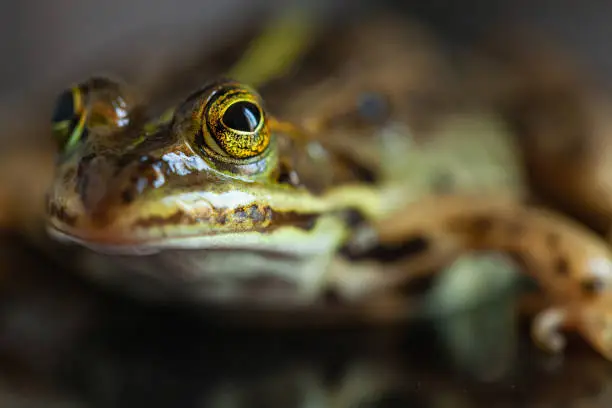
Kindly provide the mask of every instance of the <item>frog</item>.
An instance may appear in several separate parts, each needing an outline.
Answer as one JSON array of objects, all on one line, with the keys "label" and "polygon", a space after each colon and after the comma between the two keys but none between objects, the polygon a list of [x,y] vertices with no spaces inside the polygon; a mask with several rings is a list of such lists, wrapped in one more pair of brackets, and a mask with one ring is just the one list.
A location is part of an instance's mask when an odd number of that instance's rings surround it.
[{"label": "frog", "polygon": [[[471,89],[499,111],[512,128],[523,160],[529,185],[540,201],[577,219],[599,233],[609,237],[612,217],[612,193],[609,167],[612,155],[612,146],[609,142],[610,114],[611,105],[609,91],[595,75],[568,50],[528,30],[518,33],[512,31],[502,36],[495,36],[478,49],[477,57],[471,59],[473,81]],[[526,37],[530,39],[531,47],[524,47]]]},{"label": "frog", "polygon": [[[153,122],[139,123],[138,109],[134,108],[136,119],[131,119],[119,83],[101,78],[94,78],[73,88],[60,96],[54,121],[56,134],[66,152],[60,159],[47,207],[49,232],[55,237],[83,244],[97,252],[109,252],[115,260],[124,260],[143,272],[151,267],[148,262],[173,262],[185,255],[190,259],[165,267],[176,270],[178,278],[162,284],[200,279],[197,262],[206,262],[215,271],[207,278],[214,282],[230,282],[225,290],[234,305],[247,295],[230,295],[237,287],[262,286],[272,290],[254,291],[257,302],[272,300],[281,292],[285,302],[310,303],[329,282],[342,281],[336,290],[350,297],[369,290],[363,283],[374,280],[384,287],[396,278],[374,279],[369,265],[357,279],[345,279],[341,260],[336,273],[326,276],[324,264],[329,263],[349,234],[352,217],[375,217],[410,199],[416,189],[414,185],[396,183],[373,185],[371,171],[339,151],[326,150],[320,145],[304,143],[308,139],[295,128],[287,127],[273,118],[264,120],[263,100],[255,91],[231,80],[221,80],[194,93],[170,115]],[[232,120],[229,104],[235,99],[243,109],[237,119],[245,122],[234,126],[256,126],[237,131],[251,134],[257,146],[227,144],[233,139],[213,139],[208,127],[233,132],[226,124]],[[292,133],[296,143],[278,137],[273,129]],[[195,185],[209,186],[191,198],[190,178]],[[394,198],[381,201],[380,188],[392,190]],[[211,283],[212,291],[201,296],[216,296],[225,292]],[[254,285],[231,282],[254,278]],[[207,130],[197,134],[193,133],[194,125]],[[197,125],[192,121],[196,116],[206,117]],[[191,247],[213,251],[183,251]],[[176,192],[173,187],[189,183]],[[192,256],[197,253],[205,257],[200,260]],[[178,179],[168,184],[164,181],[174,177]],[[176,195],[171,205],[163,204]],[[286,244],[293,241],[302,243],[296,246]],[[355,207],[346,203],[360,203]]]},{"label": "frog", "polygon": [[548,351],[559,352],[566,346],[561,329],[576,330],[602,355],[611,360],[609,284],[612,279],[612,251],[606,242],[582,225],[562,215],[498,191],[437,191],[418,187],[387,171],[378,172],[366,161],[344,149],[326,148],[324,134],[312,135],[308,127],[284,121],[269,113],[263,99],[253,87],[225,77],[208,83],[186,97],[178,106],[160,117],[148,118],[142,105],[131,106],[123,88],[117,81],[96,77],[78,84],[60,95],[53,120],[54,133],[61,148],[47,199],[47,232],[56,240],[81,247],[78,270],[91,278],[135,295],[165,301],[184,301],[249,312],[256,310],[285,312],[293,316],[312,311],[324,311],[317,318],[348,309],[364,321],[395,321],[411,315],[410,300],[396,289],[420,276],[432,273],[469,249],[505,252],[523,263],[525,272],[543,286],[546,303],[533,319],[532,334],[536,343]]}]

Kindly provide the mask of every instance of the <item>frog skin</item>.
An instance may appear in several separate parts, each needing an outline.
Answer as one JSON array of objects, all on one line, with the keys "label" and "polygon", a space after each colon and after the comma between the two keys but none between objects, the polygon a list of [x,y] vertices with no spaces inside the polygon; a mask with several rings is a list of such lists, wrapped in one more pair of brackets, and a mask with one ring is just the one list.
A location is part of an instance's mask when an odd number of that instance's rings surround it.
[{"label": "frog skin", "polygon": [[[569,281],[554,289],[547,289],[551,295],[543,309],[550,308],[536,319],[533,333],[536,341],[548,348],[560,349],[564,341],[554,333],[553,322],[560,326],[564,323],[583,332],[600,351],[610,356],[602,327],[597,328],[591,325],[591,315],[606,315],[605,301],[589,310],[584,309],[584,316],[571,316],[574,312],[558,306],[571,298],[580,299],[582,287],[587,293],[594,287],[592,279],[609,281],[609,245],[577,224],[542,209],[517,209],[512,202],[509,208],[504,208],[505,199],[500,201],[492,199],[482,203],[472,203],[473,199],[454,194],[454,197],[424,199],[412,204],[394,217],[387,217],[377,228],[379,235],[373,241],[377,245],[389,246],[408,237],[411,230],[415,236],[421,236],[426,231],[430,242],[436,242],[438,246],[498,250],[511,255],[528,270],[538,275],[555,269],[568,270],[568,276],[572,276],[575,294],[567,294]],[[333,134],[334,143],[349,141],[342,148],[355,147],[354,139],[365,133],[370,136],[375,132],[354,113],[363,109],[364,96],[380,96],[373,101],[379,106],[394,101],[393,108],[402,102],[409,107],[418,105],[419,96],[426,95],[435,107],[446,109],[444,101],[453,101],[454,94],[441,93],[431,86],[424,93],[417,83],[433,83],[426,72],[435,72],[439,77],[448,74],[439,68],[435,58],[422,51],[418,66],[425,67],[422,71],[414,69],[414,61],[402,65],[401,60],[368,68],[359,63],[359,57],[345,65],[349,68],[337,73],[318,87],[326,89],[331,98],[321,98],[320,90],[306,90],[306,96],[297,97],[291,120],[302,121],[303,126],[327,139]],[[458,237],[455,222],[465,227],[471,222],[484,223],[483,236],[468,230],[463,237]],[[385,37],[388,31],[367,32],[367,37],[389,46],[394,43],[391,38]],[[538,279],[546,289],[557,286],[556,278],[542,276]],[[532,139],[525,137],[518,139],[517,147],[527,154],[533,151],[526,146]],[[549,248],[544,247],[544,236],[560,237],[568,242],[557,248],[556,238],[552,238]],[[563,247],[568,248],[584,247],[572,254],[552,254]],[[453,124],[450,140],[460,137],[460,121]],[[390,55],[405,55],[405,48],[399,45]],[[502,235],[505,228],[516,231],[516,238]],[[479,180],[474,191],[481,192],[488,187]],[[525,193],[515,186],[514,199],[519,199]],[[439,124],[441,115],[434,110],[433,122]],[[397,162],[389,165],[390,171],[398,171]],[[463,168],[474,163],[468,158],[462,164]],[[479,119],[479,115],[468,115],[466,120]],[[347,121],[356,125],[346,132]],[[335,104],[344,107],[348,112],[333,108]],[[488,100],[484,106],[500,106]],[[385,236],[388,231],[393,238],[386,242]],[[492,226],[492,233],[486,231],[489,222]],[[419,115],[409,115],[411,123]],[[442,83],[453,83],[444,76]],[[441,161],[437,150],[434,161]],[[392,161],[384,156],[383,165]],[[406,223],[400,222],[403,216],[408,218]],[[387,114],[384,108],[374,110]],[[465,191],[465,180],[459,188]],[[361,71],[366,71],[365,75],[355,75]],[[528,227],[533,220],[534,230]],[[381,157],[380,151],[376,151],[374,155]],[[480,174],[488,172],[480,167]],[[451,167],[456,173],[461,168]],[[397,72],[407,72],[404,77]],[[417,131],[416,137],[424,139]],[[416,98],[417,104],[409,103]],[[455,154],[460,150],[451,148]],[[524,199],[533,200],[525,194]],[[324,103],[315,103],[320,98]],[[495,181],[510,181],[499,178]],[[432,126],[425,123],[425,129]],[[432,267],[428,272],[438,270]],[[463,212],[465,219],[460,221]]]},{"label": "frog skin", "polygon": [[[151,261],[169,262],[168,268],[176,270],[178,276],[157,275],[156,279],[170,278],[169,287],[174,282],[187,289],[193,279],[215,279],[215,275],[202,277],[195,260],[197,256],[204,258],[209,266],[217,255],[221,269],[228,256],[220,251],[184,251],[191,247],[221,246],[233,253],[233,246],[242,245],[240,256],[234,255],[225,276],[236,275],[235,269],[244,270],[244,276],[235,278],[256,281],[252,285],[268,286],[273,293],[264,297],[271,299],[280,292],[299,303],[303,296],[288,290],[273,290],[279,286],[296,285],[298,290],[320,294],[321,279],[335,280],[347,297],[352,292],[376,292],[371,285],[392,286],[405,279],[403,273],[385,277],[369,264],[364,264],[363,271],[341,272],[322,277],[324,269],[318,263],[326,264],[349,234],[344,216],[348,211],[370,219],[375,219],[417,197],[432,187],[429,180],[419,182],[411,178],[382,180],[373,185],[371,171],[344,154],[327,155],[318,144],[310,144],[305,148],[294,144],[287,147],[286,139],[277,136],[271,150],[282,144],[283,151],[267,153],[266,162],[254,162],[245,167],[234,168],[227,179],[206,179],[223,173],[210,169],[187,136],[193,129],[184,130],[177,126],[191,126],[189,117],[180,120],[182,112],[198,102],[187,101],[171,119],[170,115],[158,123],[127,125],[129,118],[117,84],[96,80],[77,87],[63,95],[57,108],[66,108],[67,114],[58,110],[59,139],[71,140],[72,135],[84,133],[87,137],[60,157],[55,185],[51,189],[49,207],[51,231],[106,252],[142,253],[168,249],[158,255],[139,258],[117,256],[115,262],[125,261],[145,275]],[[237,200],[251,200],[258,205],[235,209],[247,222],[242,224],[228,209],[221,213],[207,215],[226,222],[222,224],[191,222],[181,217],[200,217],[198,205],[226,207],[222,194]],[[70,112],[81,112],[78,101],[90,98],[103,123],[91,122],[85,130],[83,116],[72,117]],[[269,283],[261,280],[266,274],[249,271],[249,267],[258,263],[258,268],[268,269],[277,263]],[[248,224],[250,212],[263,212],[259,224]],[[183,192],[161,192],[167,187],[186,184]],[[271,262],[269,258],[274,252],[293,255]],[[101,268],[106,262],[91,261],[88,270]],[[110,278],[115,267],[97,273]],[[270,125],[280,129],[283,125],[270,118]],[[111,178],[120,164],[126,170]],[[169,203],[169,197],[176,201],[167,208],[158,201]],[[123,106],[118,114],[107,106]],[[285,240],[304,243],[287,247]],[[147,286],[137,280],[134,284],[139,290]],[[222,292],[210,285],[211,296]],[[130,274],[118,275],[121,285]],[[288,228],[276,227],[279,222],[288,222]],[[232,234],[219,234],[225,231],[237,233],[242,241]],[[313,265],[303,261],[306,255],[310,256]],[[250,225],[257,231],[242,231]],[[169,177],[176,177],[177,181],[168,184]],[[260,296],[252,288],[250,297]],[[251,265],[241,265],[241,257]],[[143,183],[144,193],[137,190]],[[437,262],[435,258],[424,265]],[[194,285],[194,289],[208,286]],[[196,185],[198,194],[192,194]],[[228,284],[228,291],[235,290]]]},{"label": "frog skin", "polygon": [[[323,197],[300,185],[279,136],[271,131],[258,94],[231,81],[214,83],[194,93],[171,115],[157,122],[142,122],[137,117],[138,108],[126,109],[122,92],[114,82],[94,78],[61,95],[55,119],[58,137],[65,141],[48,201],[48,218],[51,234],[83,244],[97,251],[112,253],[114,262],[124,262],[146,282],[147,276],[172,292],[178,285],[182,296],[230,298],[234,301],[246,295],[237,289],[251,286],[254,297],[257,285],[271,289],[264,299],[283,294],[283,302],[308,300],[319,293],[328,278],[324,268],[349,233],[344,217],[347,202],[359,197],[365,212],[384,205],[374,192],[349,171],[342,172],[340,160],[336,178],[319,178],[312,188],[324,189],[326,183],[338,183],[343,180],[348,193],[339,188],[329,192]],[[221,120],[233,120],[228,109],[235,101],[242,126],[259,126],[239,135],[249,138],[241,145],[233,144],[237,137],[214,139],[208,128],[233,132]],[[110,267],[99,273],[110,276],[116,268]],[[210,273],[201,273],[202,261],[211,269]],[[159,270],[173,270],[172,276]],[[96,259],[95,265],[107,264]]]},{"label": "frog skin", "polygon": [[[437,262],[444,262],[466,250],[483,249],[505,252],[525,262],[527,272],[541,284],[552,303],[534,319],[533,332],[536,341],[549,350],[560,351],[564,343],[558,328],[575,329],[606,357],[612,358],[609,336],[611,299],[608,295],[612,271],[612,254],[607,244],[583,227],[551,212],[528,207],[512,196],[457,193],[415,195],[413,186],[394,180],[372,180],[372,175],[341,152],[312,153],[303,139],[282,132],[291,129],[267,114],[262,98],[251,88],[229,80],[216,81],[191,94],[171,115],[148,122],[143,107],[130,107],[117,82],[96,78],[71,89],[60,97],[54,120],[55,133],[63,148],[58,158],[55,179],[47,200],[48,230],[53,237],[88,248],[80,266],[94,277],[144,294],[233,306],[242,305],[298,310],[325,304],[332,297],[335,302],[371,306],[363,310],[378,318],[406,317],[406,309],[390,307],[393,289],[426,270],[435,272],[437,263],[425,265],[408,250],[405,257],[379,257],[381,249],[397,253],[401,246],[425,241],[428,253],[444,254]],[[295,158],[313,157],[309,165]],[[307,179],[300,178],[303,167],[309,170]]]},{"label": "frog skin", "polygon": [[[612,126],[610,121],[612,106],[609,94],[572,55],[545,41],[540,41],[539,35],[532,33],[512,34],[497,39],[485,47],[474,66],[472,89],[484,99],[489,106],[495,106],[513,128],[525,165],[526,175],[531,188],[543,202],[579,220],[600,234],[609,234],[612,223],[612,185],[611,172],[612,144],[608,135]],[[531,47],[524,47],[525,38],[530,38]]]}]

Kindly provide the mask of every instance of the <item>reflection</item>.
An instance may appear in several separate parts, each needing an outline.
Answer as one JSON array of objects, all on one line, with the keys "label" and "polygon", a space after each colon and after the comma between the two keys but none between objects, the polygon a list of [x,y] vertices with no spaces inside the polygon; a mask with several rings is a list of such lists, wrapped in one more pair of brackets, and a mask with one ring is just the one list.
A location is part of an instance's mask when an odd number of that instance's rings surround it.
[{"label": "reflection", "polygon": [[[499,308],[490,303],[475,311],[439,319],[433,324],[422,322],[405,327],[316,331],[301,330],[267,331],[228,329],[196,310],[178,306],[151,306],[112,296],[48,268],[36,269],[40,267],[23,247],[2,258],[20,262],[21,268],[3,270],[4,283],[0,351],[3,357],[0,367],[4,381],[0,396],[10,406],[22,396],[43,406],[133,407],[139,406],[222,407],[331,407],[335,408],[415,406],[422,407],[486,407],[494,400],[512,406],[549,406],[563,402],[580,401],[603,404],[612,384],[612,367],[578,340],[573,342],[560,362],[533,347],[527,333],[507,334],[517,326],[512,319],[500,319]],[[463,334],[461,343],[452,343],[458,327]],[[7,324],[21,316],[22,325]],[[500,350],[512,350],[510,355],[498,354]]]},{"label": "reflection", "polygon": [[[516,298],[515,292],[522,277],[516,264],[509,258],[501,254],[476,252],[464,255],[448,267],[437,277],[435,286],[428,296],[427,306],[431,313],[441,313],[447,317],[435,323],[447,353],[453,364],[483,382],[499,381],[511,374],[516,360],[517,330]],[[478,303],[484,300],[488,301],[485,307]],[[457,309],[465,313],[456,313]]]}]

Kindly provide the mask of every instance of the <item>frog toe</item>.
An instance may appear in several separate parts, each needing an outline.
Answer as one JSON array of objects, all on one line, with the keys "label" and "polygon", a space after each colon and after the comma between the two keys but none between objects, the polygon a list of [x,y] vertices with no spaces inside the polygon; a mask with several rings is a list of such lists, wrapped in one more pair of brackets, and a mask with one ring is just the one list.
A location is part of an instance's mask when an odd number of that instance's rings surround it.
[{"label": "frog toe", "polygon": [[547,351],[555,353],[561,352],[565,347],[566,343],[566,339],[561,333],[561,328],[566,325],[568,318],[568,312],[562,308],[552,307],[539,312],[536,316],[532,324],[532,336],[537,345]]}]

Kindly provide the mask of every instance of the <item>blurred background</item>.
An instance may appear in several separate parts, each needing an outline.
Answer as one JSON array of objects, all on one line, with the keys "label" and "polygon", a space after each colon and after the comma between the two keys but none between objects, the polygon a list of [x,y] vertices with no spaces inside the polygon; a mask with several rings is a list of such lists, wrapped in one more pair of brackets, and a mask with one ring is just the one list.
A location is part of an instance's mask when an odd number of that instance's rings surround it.
[{"label": "blurred background", "polygon": [[427,24],[449,43],[468,45],[483,39],[493,30],[509,27],[525,26],[537,30],[550,40],[560,44],[585,65],[602,83],[609,84],[612,61],[607,47],[611,29],[607,19],[609,5],[604,1],[592,1],[579,6],[571,1],[481,1],[455,2],[438,0],[425,3],[416,1],[350,1],[262,0],[250,1],[230,0],[221,2],[205,1],[175,1],[81,2],[64,1],[52,3],[30,0],[3,3],[3,26],[7,34],[0,40],[3,59],[0,83],[3,125],[25,126],[33,121],[22,118],[43,117],[50,109],[49,97],[67,84],[95,72],[113,72],[131,81],[136,78],[144,83],[154,82],[174,69],[179,72],[209,50],[235,41],[272,13],[296,4],[316,8],[322,18],[334,23],[345,20],[352,14],[363,14],[372,9],[393,8]]},{"label": "blurred background", "polygon": [[[4,34],[0,39],[0,147],[4,153],[0,173],[0,225],[6,230],[0,250],[0,407],[395,407],[606,407],[612,405],[612,365],[579,340],[574,340],[564,356],[550,356],[533,346],[524,323],[513,314],[515,298],[511,292],[466,315],[413,325],[412,329],[342,330],[336,333],[233,331],[210,324],[196,324],[192,310],[170,310],[134,304],[128,299],[99,294],[94,286],[57,272],[48,260],[38,260],[36,244],[21,241],[23,230],[33,228],[35,196],[51,175],[38,161],[49,159],[42,150],[55,148],[49,136],[49,120],[56,95],[68,85],[96,73],[111,73],[124,79],[151,98],[177,98],[229,66],[266,22],[296,6],[312,9],[321,32],[355,21],[365,25],[372,14],[385,11],[422,27],[436,40],[437,51],[448,57],[483,55],[487,63],[461,65],[473,68],[465,82],[486,104],[509,109],[521,126],[537,128],[524,113],[531,105],[506,103],[507,98],[524,95],[507,84],[532,84],[553,76],[569,87],[585,85],[574,94],[603,108],[586,126],[600,140],[607,140],[608,89],[612,83],[611,23],[612,3],[603,1],[577,2],[568,0],[410,1],[154,0],[56,1],[27,0],[2,3],[1,17]],[[562,181],[550,183],[549,175],[526,153],[529,183],[539,189],[543,200],[558,200],[557,206],[597,230],[609,216],[558,197]],[[282,80],[271,89],[271,100],[280,105],[291,92]],[[561,133],[538,130],[565,144],[566,123],[560,119]],[[322,36],[316,47],[325,48],[326,36]],[[513,268],[496,262],[494,270]],[[537,111],[549,114],[540,104]]]}]

